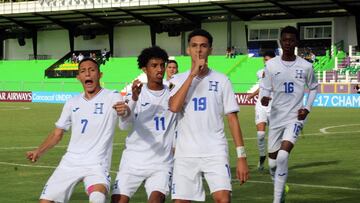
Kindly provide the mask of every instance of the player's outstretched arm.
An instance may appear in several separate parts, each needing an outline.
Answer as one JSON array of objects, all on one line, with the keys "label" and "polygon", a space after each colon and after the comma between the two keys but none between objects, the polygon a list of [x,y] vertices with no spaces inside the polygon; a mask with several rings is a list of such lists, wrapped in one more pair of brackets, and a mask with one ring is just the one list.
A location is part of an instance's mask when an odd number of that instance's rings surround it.
[{"label": "player's outstretched arm", "polygon": [[249,101],[257,95],[259,94],[260,90],[260,88],[258,88],[258,89],[246,97],[246,100]]},{"label": "player's outstretched arm", "polygon": [[26,154],[27,159],[28,159],[33,162],[36,162],[40,157],[43,154],[48,150],[55,146],[61,140],[63,136],[64,130],[59,128],[55,128],[48,136],[42,144],[37,148],[31,151],[28,151]]},{"label": "player's outstretched arm", "polygon": [[249,172],[244,145],[241,129],[238,118],[236,112],[232,113],[227,114],[227,118],[228,120],[229,126],[233,139],[234,143],[236,147],[238,160],[237,159],[236,176],[238,180],[239,178],[240,184],[244,183],[248,180],[249,176]]}]

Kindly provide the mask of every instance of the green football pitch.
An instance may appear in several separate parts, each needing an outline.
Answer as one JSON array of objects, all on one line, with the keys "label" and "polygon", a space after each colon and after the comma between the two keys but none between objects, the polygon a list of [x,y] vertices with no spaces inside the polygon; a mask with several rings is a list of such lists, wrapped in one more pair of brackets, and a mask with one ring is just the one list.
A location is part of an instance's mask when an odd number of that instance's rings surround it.
[{"label": "green football pitch", "polygon": [[[288,184],[290,188],[287,198],[287,203],[352,203],[359,202],[360,194],[360,118],[359,109],[331,108],[314,108],[306,124],[303,132],[290,156]],[[52,129],[62,109],[62,105],[56,104],[12,103],[0,103],[0,199],[0,203],[21,202],[36,202],[46,181],[53,171],[66,149],[69,139],[68,133],[58,146],[48,151],[35,165],[25,160],[25,153],[40,144]],[[241,187],[237,181],[233,181],[232,202],[257,203],[267,203],[272,202],[272,182],[267,172],[258,172],[256,166],[258,158],[254,121],[254,108],[250,106],[243,106],[239,115],[247,149],[250,172],[250,180]],[[111,173],[113,180],[118,166],[126,134],[117,130],[115,135]],[[88,202],[83,186],[79,184],[73,194],[70,202]],[[142,186],[133,198],[131,202],[146,202],[146,195]],[[235,150],[231,140],[229,138],[231,165],[234,166],[235,160]],[[208,194],[206,202],[213,202]],[[228,129],[226,136],[230,137]],[[233,175],[236,169],[232,168]]]}]

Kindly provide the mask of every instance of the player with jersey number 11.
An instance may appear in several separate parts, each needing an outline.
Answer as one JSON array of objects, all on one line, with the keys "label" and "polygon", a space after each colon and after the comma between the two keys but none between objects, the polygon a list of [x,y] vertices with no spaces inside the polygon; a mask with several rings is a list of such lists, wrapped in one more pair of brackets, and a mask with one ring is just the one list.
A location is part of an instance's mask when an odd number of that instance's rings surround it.
[{"label": "player with jersey number 11", "polygon": [[168,110],[168,102],[170,97],[170,93],[168,87],[162,83],[165,72],[165,66],[168,59],[168,55],[166,51],[156,46],[144,49],[138,57],[138,68],[142,70],[147,76],[147,83],[143,84],[138,79],[133,82],[131,95],[129,99],[129,106],[133,114],[122,122],[122,128],[131,127],[128,135],[126,139],[125,148],[122,155],[116,179],[113,188],[112,203],[128,203],[137,190],[143,182],[150,203],[163,203],[170,189],[170,182],[172,173],[173,157],[172,148],[175,135],[176,114]]},{"label": "player with jersey number 11", "polygon": [[[260,88],[260,96],[262,105],[268,106],[271,99],[272,101],[269,122],[268,148],[269,158],[269,164],[270,172],[274,180],[274,203],[285,202],[285,185],[288,174],[288,162],[289,154],[294,146],[303,127],[304,121],[310,111],[316,96],[318,83],[314,75],[312,64],[294,54],[294,51],[299,41],[299,35],[298,30],[294,27],[288,26],[282,29],[280,39],[280,43],[283,50],[283,54],[266,62],[264,77],[261,81]],[[303,105],[303,101],[306,85],[310,91],[305,106]]]}]

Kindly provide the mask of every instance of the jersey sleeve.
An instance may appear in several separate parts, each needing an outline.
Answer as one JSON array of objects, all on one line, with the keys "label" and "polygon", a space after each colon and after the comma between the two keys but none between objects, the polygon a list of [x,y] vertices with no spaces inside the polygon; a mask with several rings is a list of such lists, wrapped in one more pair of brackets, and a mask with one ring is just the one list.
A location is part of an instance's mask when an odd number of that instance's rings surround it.
[{"label": "jersey sleeve", "polygon": [[318,83],[316,78],[314,72],[313,68],[311,67],[309,71],[309,73],[307,79],[307,85],[310,90],[313,90],[317,88],[318,87]]},{"label": "jersey sleeve", "polygon": [[272,89],[271,80],[271,74],[267,65],[264,70],[264,74],[262,80],[261,78],[260,87],[260,93],[259,97],[261,98],[265,96],[268,97],[269,97]]},{"label": "jersey sleeve", "polygon": [[60,129],[62,129],[66,131],[70,129],[72,123],[71,118],[71,111],[72,113],[71,104],[71,100],[70,100],[66,102],[64,106],[60,117],[56,123],[55,124],[56,127]]},{"label": "jersey sleeve", "polygon": [[227,114],[240,111],[239,110],[239,106],[236,100],[234,92],[232,88],[232,86],[229,80],[230,79],[226,79],[225,81],[224,90],[223,101],[224,109],[224,113]]},{"label": "jersey sleeve", "polygon": [[180,79],[181,78],[177,77],[177,75],[174,75],[169,81],[169,86],[168,86],[170,93],[170,97],[171,97],[176,94],[176,93],[180,88],[181,86]]}]

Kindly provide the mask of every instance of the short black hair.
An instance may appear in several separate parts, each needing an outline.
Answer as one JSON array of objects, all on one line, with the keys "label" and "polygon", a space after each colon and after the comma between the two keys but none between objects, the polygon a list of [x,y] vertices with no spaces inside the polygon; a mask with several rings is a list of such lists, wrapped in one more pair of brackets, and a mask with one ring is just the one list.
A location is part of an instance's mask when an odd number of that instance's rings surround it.
[{"label": "short black hair", "polygon": [[263,57],[270,56],[268,57],[274,58],[276,55],[274,51],[267,51],[263,53]]},{"label": "short black hair", "polygon": [[174,60],[168,60],[167,64],[174,63],[175,63],[178,68],[178,63]]},{"label": "short black hair", "polygon": [[189,43],[192,37],[198,36],[202,36],[208,39],[208,40],[210,47],[212,47],[213,39],[212,35],[208,32],[206,30],[200,29],[196,29],[192,31],[188,36],[188,43]]},{"label": "short black hair", "polygon": [[95,63],[97,67],[100,71],[100,66],[98,62],[95,60],[89,57],[83,59],[79,62],[78,67],[79,69],[80,67],[80,66],[83,62],[90,61],[94,63],[94,65]]},{"label": "short black hair", "polygon": [[292,26],[288,26],[284,27],[281,31],[280,37],[282,37],[284,33],[293,34],[296,36],[297,41],[300,41],[300,37],[299,34],[298,29]]},{"label": "short black hair", "polygon": [[152,59],[161,59],[166,63],[168,60],[168,56],[167,52],[163,49],[157,46],[152,46],[154,47],[149,47],[142,50],[141,54],[139,55],[137,60],[138,62],[138,68],[141,69],[144,67],[146,67],[148,62]]}]

